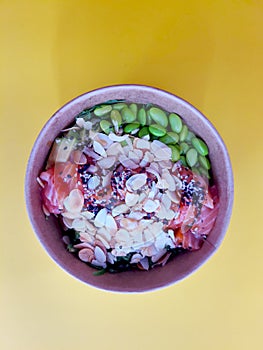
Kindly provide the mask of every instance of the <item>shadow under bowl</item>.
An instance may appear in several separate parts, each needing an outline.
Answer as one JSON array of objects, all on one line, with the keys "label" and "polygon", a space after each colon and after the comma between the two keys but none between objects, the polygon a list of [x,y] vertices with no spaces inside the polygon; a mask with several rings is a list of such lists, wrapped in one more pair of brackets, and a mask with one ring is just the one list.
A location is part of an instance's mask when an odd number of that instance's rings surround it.
[{"label": "shadow under bowl", "polygon": [[[35,232],[42,245],[52,259],[67,272],[88,285],[104,290],[125,293],[137,293],[155,290],[171,285],[190,275],[204,264],[215,252],[222,242],[228,228],[232,210],[234,185],[231,164],[227,150],[222,139],[214,127],[204,115],[186,101],[168,92],[152,87],[140,85],[116,85],[102,88],[88,92],[72,100],[56,112],[48,121],[43,128],[34,144],[28,163],[25,181],[25,196],[28,213]],[[149,271],[129,271],[116,274],[107,273],[100,276],[93,276],[94,269],[88,266],[66,250],[61,237],[62,231],[57,219],[51,215],[47,221],[42,210],[39,184],[37,183],[36,178],[42,171],[54,139],[59,135],[61,131],[74,121],[76,115],[85,109],[112,99],[123,99],[137,103],[154,103],[169,112],[175,112],[179,114],[190,128],[206,142],[209,148],[209,154],[213,172],[213,177],[219,193],[219,211],[214,228],[200,250],[186,253],[179,255],[170,261],[163,267],[157,267]]]}]

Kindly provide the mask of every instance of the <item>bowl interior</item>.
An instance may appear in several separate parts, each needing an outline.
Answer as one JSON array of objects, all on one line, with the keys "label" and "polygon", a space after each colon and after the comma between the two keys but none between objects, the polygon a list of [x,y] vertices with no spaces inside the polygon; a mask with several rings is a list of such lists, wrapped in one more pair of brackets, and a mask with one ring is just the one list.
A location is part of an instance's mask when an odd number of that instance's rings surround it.
[{"label": "bowl interior", "polygon": [[[216,250],[222,242],[228,226],[232,210],[233,194],[233,179],[231,165],[227,150],[219,134],[208,120],[193,106],[176,96],[164,91],[150,87],[135,85],[121,85],[103,88],[86,93],[69,102],[52,116],[41,131],[33,147],[28,164],[25,183],[25,193],[27,208],[31,222],[36,234],[43,246],[54,261],[66,271],[85,283],[98,288],[118,292],[143,292],[160,288],[174,283],[189,275],[201,266]],[[153,103],[170,112],[176,112],[181,116],[189,127],[207,143],[213,171],[214,180],[219,192],[219,213],[214,228],[200,250],[179,255],[163,267],[158,267],[149,271],[130,271],[117,274],[106,274],[99,276],[92,275],[94,270],[66,251],[65,246],[61,239],[61,230],[55,217],[46,220],[41,208],[40,189],[36,179],[42,169],[54,140],[63,129],[73,122],[76,115],[86,108],[113,99],[123,99],[137,103]]]}]

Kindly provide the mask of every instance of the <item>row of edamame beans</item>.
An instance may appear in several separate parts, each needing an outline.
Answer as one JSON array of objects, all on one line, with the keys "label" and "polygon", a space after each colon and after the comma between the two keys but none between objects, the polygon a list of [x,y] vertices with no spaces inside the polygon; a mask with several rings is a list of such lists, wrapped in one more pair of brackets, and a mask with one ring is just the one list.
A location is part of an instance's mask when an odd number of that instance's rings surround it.
[{"label": "row of edamame beans", "polygon": [[205,142],[194,134],[183,121],[179,115],[175,113],[169,113],[155,106],[121,102],[118,103],[103,105],[96,107],[93,112],[95,116],[100,117],[100,127],[103,132],[108,134],[112,131],[118,131],[123,129],[123,133],[127,133],[141,138],[148,135],[148,139],[153,140],[157,139],[172,149],[172,161],[176,161],[180,160],[184,166],[189,167],[195,172],[205,176],[209,178],[209,171],[211,167],[208,155],[209,151]]}]

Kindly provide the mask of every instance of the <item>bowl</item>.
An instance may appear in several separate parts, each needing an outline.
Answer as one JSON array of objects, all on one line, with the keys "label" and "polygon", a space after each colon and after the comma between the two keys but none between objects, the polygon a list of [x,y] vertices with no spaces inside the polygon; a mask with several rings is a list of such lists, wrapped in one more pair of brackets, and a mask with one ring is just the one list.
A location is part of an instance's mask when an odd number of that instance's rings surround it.
[{"label": "bowl", "polygon": [[[25,181],[25,196],[27,209],[30,220],[36,235],[43,247],[51,258],[63,269],[71,275],[88,285],[100,289],[114,292],[127,293],[138,293],[151,291],[169,286],[185,278],[201,267],[217,250],[221,244],[228,228],[232,210],[233,198],[233,177],[230,159],[224,142],[210,121],[199,111],[189,103],[175,95],[165,91],[152,87],[140,85],[116,85],[101,88],[85,93],[70,101],[57,111],[47,122],[39,134],[33,146],[27,167]],[[57,219],[52,215],[47,221],[42,210],[39,185],[36,180],[37,177],[42,170],[53,142],[60,132],[73,122],[76,115],[86,108],[114,99],[122,99],[138,103],[154,103],[169,112],[175,112],[179,114],[190,128],[206,142],[209,148],[210,161],[212,165],[214,181],[218,189],[219,197],[219,212],[214,227],[200,250],[179,255],[162,267],[157,267],[148,271],[128,271],[115,274],[108,273],[100,276],[93,276],[94,269],[88,266],[66,250],[61,237],[61,228]]]}]

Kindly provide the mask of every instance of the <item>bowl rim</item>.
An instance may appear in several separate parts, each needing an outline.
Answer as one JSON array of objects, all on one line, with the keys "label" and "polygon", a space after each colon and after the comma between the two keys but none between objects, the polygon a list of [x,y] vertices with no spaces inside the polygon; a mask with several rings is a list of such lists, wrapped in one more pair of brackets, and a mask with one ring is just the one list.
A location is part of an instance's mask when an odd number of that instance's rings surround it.
[{"label": "bowl rim", "polygon": [[[221,245],[225,237],[230,221],[233,209],[234,193],[234,183],[233,172],[229,153],[225,144],[220,134],[208,118],[188,101],[170,92],[152,86],[140,84],[118,84],[114,85],[110,85],[94,89],[83,93],[67,102],[62,106],[49,118],[40,131],[34,143],[29,156],[25,174],[24,191],[27,212],[36,237],[46,252],[56,264],[71,276],[85,284],[97,289],[109,292],[122,293],[141,293],[150,292],[166,288],[179,282],[190,276],[211,258]],[[40,237],[36,223],[36,219],[32,213],[32,195],[30,192],[30,184],[32,180],[30,175],[36,154],[36,150],[41,146],[43,134],[44,136],[53,124],[56,117],[71,110],[72,106],[95,96],[101,95],[105,92],[121,91],[119,90],[128,91],[132,90],[143,91],[150,93],[158,94],[158,99],[162,96],[167,96],[177,103],[181,104],[202,120],[216,137],[216,142],[224,154],[227,164],[226,175],[229,187],[228,200],[227,207],[225,211],[226,213],[221,231],[220,236],[210,252],[197,264],[187,273],[179,278],[169,282],[147,288],[108,288],[99,286],[84,280],[75,274],[66,267],[57,256],[50,251],[45,244],[44,240]],[[155,104],[158,105],[158,100]]]}]

